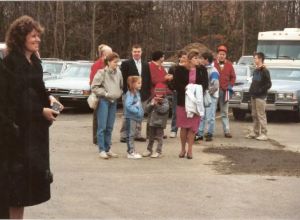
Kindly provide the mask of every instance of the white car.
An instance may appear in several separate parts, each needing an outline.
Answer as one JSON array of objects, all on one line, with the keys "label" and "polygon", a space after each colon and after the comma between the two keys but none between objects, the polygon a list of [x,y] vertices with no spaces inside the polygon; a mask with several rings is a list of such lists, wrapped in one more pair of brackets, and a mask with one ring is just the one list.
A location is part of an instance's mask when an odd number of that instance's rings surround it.
[{"label": "white car", "polygon": [[251,82],[252,77],[254,69],[254,66],[246,65],[242,65],[234,64],[233,67],[235,71],[236,77],[236,79],[235,86],[240,85]]},{"label": "white car", "polygon": [[91,69],[93,62],[73,62],[75,63],[70,63],[68,67],[58,79],[49,80],[45,81],[46,90],[54,96],[65,106],[73,107],[77,107],[81,106],[84,107],[88,107],[87,100],[88,96],[90,95],[91,91],[89,83],[90,79],[89,77]]}]

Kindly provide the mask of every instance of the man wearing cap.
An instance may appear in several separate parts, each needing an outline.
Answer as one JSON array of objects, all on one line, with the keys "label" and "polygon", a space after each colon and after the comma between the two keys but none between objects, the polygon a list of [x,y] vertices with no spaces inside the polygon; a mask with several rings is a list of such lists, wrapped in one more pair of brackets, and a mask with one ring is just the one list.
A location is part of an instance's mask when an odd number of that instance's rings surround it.
[{"label": "man wearing cap", "polygon": [[232,138],[230,131],[228,113],[229,104],[228,102],[229,96],[232,92],[232,89],[235,82],[236,78],[235,72],[231,62],[230,61],[226,59],[227,55],[227,49],[224,45],[220,45],[217,49],[217,58],[214,62],[214,66],[218,71],[220,75],[219,82],[220,86],[219,95],[219,102],[221,114],[222,123],[223,127],[224,135],[227,138]]}]

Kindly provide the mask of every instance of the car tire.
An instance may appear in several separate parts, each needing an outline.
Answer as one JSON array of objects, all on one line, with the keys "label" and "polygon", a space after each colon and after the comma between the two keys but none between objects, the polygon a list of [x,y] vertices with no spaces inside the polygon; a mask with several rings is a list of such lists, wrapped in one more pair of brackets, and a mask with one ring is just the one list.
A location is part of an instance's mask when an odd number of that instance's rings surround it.
[{"label": "car tire", "polygon": [[234,118],[236,120],[244,120],[246,115],[246,112],[242,110],[238,109],[232,109]]},{"label": "car tire", "polygon": [[295,119],[295,122],[300,122],[300,106],[298,106],[298,109],[295,113],[295,117],[294,115]]}]

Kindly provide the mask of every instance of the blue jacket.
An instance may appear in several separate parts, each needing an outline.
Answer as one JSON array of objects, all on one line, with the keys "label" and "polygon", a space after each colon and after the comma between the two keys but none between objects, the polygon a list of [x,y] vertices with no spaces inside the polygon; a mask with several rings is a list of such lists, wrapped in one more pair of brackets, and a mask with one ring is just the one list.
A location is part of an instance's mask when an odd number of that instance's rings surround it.
[{"label": "blue jacket", "polygon": [[124,110],[125,118],[128,118],[137,121],[142,121],[144,116],[144,109],[143,111],[140,94],[138,91],[136,94],[134,94],[129,91],[127,91],[125,97],[125,106]]}]

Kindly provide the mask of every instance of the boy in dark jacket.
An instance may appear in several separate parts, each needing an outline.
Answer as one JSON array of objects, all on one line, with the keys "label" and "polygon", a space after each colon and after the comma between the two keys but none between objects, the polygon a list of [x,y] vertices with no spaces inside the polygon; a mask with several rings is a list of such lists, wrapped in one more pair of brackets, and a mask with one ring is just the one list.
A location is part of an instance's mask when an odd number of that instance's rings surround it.
[{"label": "boy in dark jacket", "polygon": [[[143,157],[147,157],[151,156],[151,158],[157,158],[161,156],[162,150],[164,131],[166,127],[169,111],[169,103],[167,97],[166,98],[167,89],[166,85],[162,83],[157,83],[154,90],[154,97],[148,101],[146,108],[146,112],[150,115],[148,115],[149,135],[149,142],[147,147],[147,151],[143,153]],[[153,145],[155,140],[159,141],[158,142],[157,148],[155,152],[153,152]]]},{"label": "boy in dark jacket", "polygon": [[268,90],[270,89],[272,85],[270,75],[268,70],[263,64],[264,58],[264,54],[260,52],[254,54],[254,61],[256,68],[254,71],[251,85],[249,90],[251,97],[251,109],[253,121],[253,131],[245,137],[250,138],[255,138],[262,141],[268,140],[267,133],[267,121],[265,109],[266,105],[266,99]]}]

